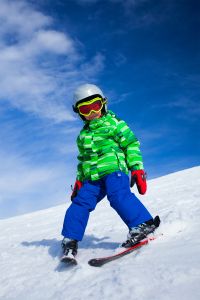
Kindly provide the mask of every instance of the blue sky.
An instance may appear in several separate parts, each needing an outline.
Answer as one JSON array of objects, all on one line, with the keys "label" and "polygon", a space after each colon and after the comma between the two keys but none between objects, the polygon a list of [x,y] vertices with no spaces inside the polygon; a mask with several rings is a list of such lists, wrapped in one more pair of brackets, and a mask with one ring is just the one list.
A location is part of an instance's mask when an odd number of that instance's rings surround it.
[{"label": "blue sky", "polygon": [[200,35],[199,30],[200,22],[199,1],[113,0],[70,0],[66,1],[54,0],[14,1],[2,0],[0,4],[0,171],[1,178],[0,187],[0,218],[7,217],[52,206],[69,201],[70,185],[75,181],[76,161],[77,152],[75,141],[82,124],[71,109],[73,90],[80,84],[88,82],[98,84],[108,98],[110,109],[127,122],[141,142],[145,168],[149,178],[155,177],[198,165],[200,160],[200,127],[199,123],[200,113]]}]

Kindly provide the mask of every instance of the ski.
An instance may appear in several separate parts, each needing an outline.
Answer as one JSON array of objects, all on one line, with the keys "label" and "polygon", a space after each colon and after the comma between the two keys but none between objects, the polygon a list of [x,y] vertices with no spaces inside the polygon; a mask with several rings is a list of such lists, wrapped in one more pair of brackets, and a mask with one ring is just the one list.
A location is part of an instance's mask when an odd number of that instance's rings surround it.
[{"label": "ski", "polygon": [[63,263],[68,266],[74,266],[78,264],[76,259],[75,258],[64,255],[63,255],[60,260],[61,263]]},{"label": "ski", "polygon": [[128,248],[126,248],[120,252],[116,254],[105,257],[98,258],[94,258],[89,260],[88,263],[90,266],[99,267],[100,267],[109,262],[113,261],[122,257],[132,252],[149,243],[149,241],[155,240],[156,238],[156,236],[151,236],[153,237],[149,237]]}]

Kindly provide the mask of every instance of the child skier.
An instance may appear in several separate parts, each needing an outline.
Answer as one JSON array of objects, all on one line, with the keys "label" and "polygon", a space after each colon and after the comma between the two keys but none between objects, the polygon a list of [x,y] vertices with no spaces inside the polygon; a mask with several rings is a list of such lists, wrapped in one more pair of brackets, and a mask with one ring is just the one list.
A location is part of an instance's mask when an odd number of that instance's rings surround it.
[{"label": "child skier", "polygon": [[[137,243],[155,230],[159,226],[160,220],[158,216],[153,219],[150,213],[133,193],[130,189],[135,183],[140,194],[145,194],[147,188],[141,153],[139,149],[139,142],[125,122],[117,118],[113,112],[107,109],[106,100],[102,91],[96,85],[90,84],[84,84],[77,88],[74,94],[74,101],[73,110],[81,117],[84,122],[84,126],[77,139],[77,143],[79,151],[77,171],[77,176],[71,197],[72,203],[66,212],[62,232],[63,237],[62,246],[65,255],[76,256],[78,247],[78,241],[82,240],[88,220],[90,212],[94,210],[98,202],[102,200],[106,195],[111,206],[119,215],[127,226],[129,230],[127,241],[122,244],[123,247],[128,247]],[[131,170],[131,185],[129,182],[128,171]]]}]

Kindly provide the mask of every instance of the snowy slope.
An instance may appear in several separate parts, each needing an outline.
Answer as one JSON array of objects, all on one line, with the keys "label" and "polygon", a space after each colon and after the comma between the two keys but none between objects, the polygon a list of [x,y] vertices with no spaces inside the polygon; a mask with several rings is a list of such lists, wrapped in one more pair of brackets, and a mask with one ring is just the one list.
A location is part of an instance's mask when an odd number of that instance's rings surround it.
[{"label": "snowy slope", "polygon": [[140,197],[145,205],[149,208],[153,215],[159,213],[162,223],[158,231],[164,233],[162,237],[142,248],[138,254],[133,253],[119,260],[99,268],[90,267],[87,263],[88,258],[113,253],[126,236],[127,229],[105,199],[99,204],[91,216],[84,240],[80,244],[79,257],[79,266],[69,270],[63,270],[59,263],[61,237],[60,232],[66,207],[71,203],[46,210],[0,221],[0,300],[21,300],[26,299],[30,300],[89,299],[101,300],[108,299],[136,299],[144,300],[149,299],[158,300],[188,299],[192,300],[200,299],[200,187],[200,167],[189,169],[149,181],[147,196]]}]

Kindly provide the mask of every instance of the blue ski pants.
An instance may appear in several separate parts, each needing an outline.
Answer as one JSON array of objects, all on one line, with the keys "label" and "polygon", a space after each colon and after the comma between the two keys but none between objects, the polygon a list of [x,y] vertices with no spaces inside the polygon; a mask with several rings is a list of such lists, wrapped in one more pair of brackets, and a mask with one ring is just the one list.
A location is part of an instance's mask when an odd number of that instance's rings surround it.
[{"label": "blue ski pants", "polygon": [[80,241],[82,240],[88,221],[90,212],[94,210],[98,202],[100,202],[107,194],[108,201],[110,202],[110,206],[115,210],[124,222],[129,228],[134,227],[148,220],[152,219],[152,216],[136,196],[131,192],[130,188],[129,177],[121,171],[117,171],[105,176],[99,180],[95,181],[86,180],[71,204],[67,210],[65,215],[62,233],[63,236],[68,238],[73,239]]}]

